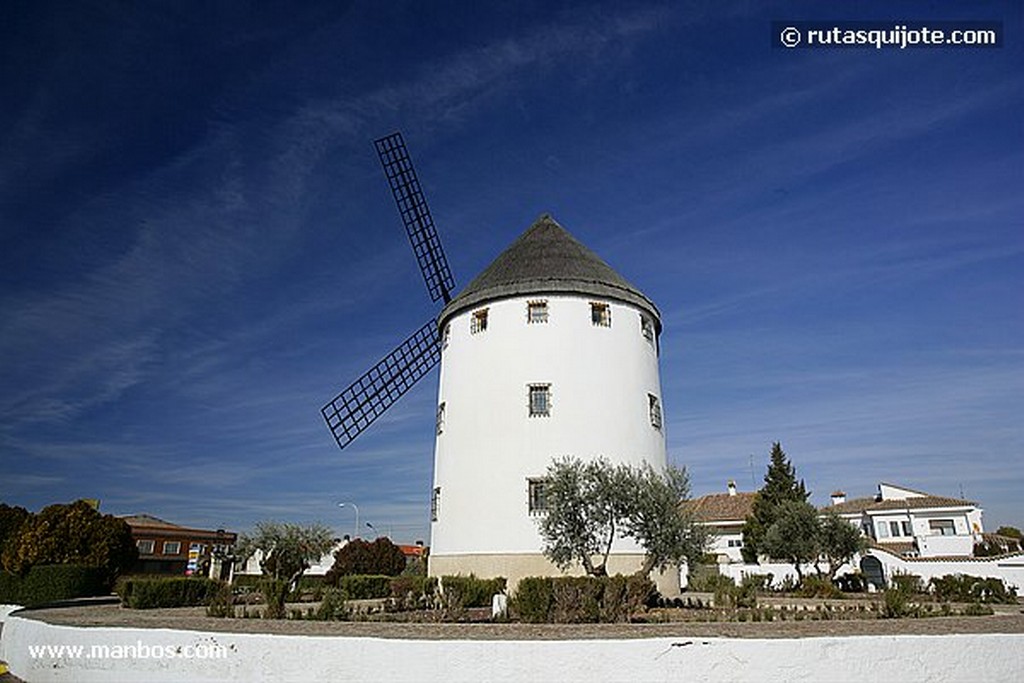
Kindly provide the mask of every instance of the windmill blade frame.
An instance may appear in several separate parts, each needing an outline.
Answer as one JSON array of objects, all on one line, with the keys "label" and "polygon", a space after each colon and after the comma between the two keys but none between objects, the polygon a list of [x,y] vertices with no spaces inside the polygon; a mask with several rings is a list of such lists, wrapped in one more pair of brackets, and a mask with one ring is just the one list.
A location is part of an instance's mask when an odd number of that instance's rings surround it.
[{"label": "windmill blade frame", "polygon": [[432,301],[436,302],[443,299],[445,304],[449,303],[455,284],[432,218],[401,133],[397,132],[374,141],[375,146],[419,266]]},{"label": "windmill blade frame", "polygon": [[436,319],[431,319],[370,369],[324,406],[320,411],[339,446],[342,450],[355,438],[366,429],[440,361],[441,349]]}]

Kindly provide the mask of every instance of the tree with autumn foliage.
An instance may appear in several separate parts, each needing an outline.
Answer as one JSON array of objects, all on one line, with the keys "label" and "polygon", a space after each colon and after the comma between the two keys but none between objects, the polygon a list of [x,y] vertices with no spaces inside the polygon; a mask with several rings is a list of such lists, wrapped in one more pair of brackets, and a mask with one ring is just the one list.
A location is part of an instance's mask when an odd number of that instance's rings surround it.
[{"label": "tree with autumn foliage", "polygon": [[34,565],[70,564],[105,568],[111,581],[118,575],[127,571],[139,556],[128,523],[114,516],[102,514],[87,502],[80,500],[74,503],[51,505],[35,515],[29,515],[4,544],[2,558],[3,567],[13,573],[24,574]]}]

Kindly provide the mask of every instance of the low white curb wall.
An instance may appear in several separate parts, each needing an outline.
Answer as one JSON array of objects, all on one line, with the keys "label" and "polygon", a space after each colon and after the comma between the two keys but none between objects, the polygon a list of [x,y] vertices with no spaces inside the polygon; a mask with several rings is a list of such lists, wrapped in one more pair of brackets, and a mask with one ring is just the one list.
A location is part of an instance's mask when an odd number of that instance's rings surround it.
[{"label": "low white curb wall", "polygon": [[[610,680],[675,681],[972,681],[1018,681],[1024,666],[1024,635],[966,635],[818,638],[769,640],[702,638],[569,641],[427,641],[334,637],[277,636],[262,634],[229,634],[166,630],[63,627],[14,616],[4,624],[0,654],[15,675],[31,683],[54,681],[168,681],[309,681],[313,680],[454,682],[459,681],[593,681]],[[211,646],[226,647],[224,658],[168,658],[166,652],[208,652]],[[57,647],[83,645],[82,657],[45,652],[46,646]],[[121,657],[92,655],[94,646],[109,646],[108,654],[119,652]]]},{"label": "low white curb wall", "polygon": [[0,624],[3,624],[5,620],[10,613],[14,611],[23,608],[18,605],[0,604]]}]

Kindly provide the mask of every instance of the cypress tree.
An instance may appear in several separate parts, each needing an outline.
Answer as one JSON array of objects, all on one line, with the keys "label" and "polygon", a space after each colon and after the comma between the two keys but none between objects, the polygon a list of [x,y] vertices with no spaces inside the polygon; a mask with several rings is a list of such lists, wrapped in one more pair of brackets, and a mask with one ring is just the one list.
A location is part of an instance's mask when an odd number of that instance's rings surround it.
[{"label": "cypress tree", "polygon": [[789,461],[779,442],[774,442],[771,450],[770,461],[764,480],[764,484],[755,497],[751,514],[747,519],[744,529],[742,554],[746,562],[757,562],[757,557],[760,553],[766,531],[777,519],[780,506],[787,501],[805,503],[809,495],[802,480],[797,480],[795,467]]}]

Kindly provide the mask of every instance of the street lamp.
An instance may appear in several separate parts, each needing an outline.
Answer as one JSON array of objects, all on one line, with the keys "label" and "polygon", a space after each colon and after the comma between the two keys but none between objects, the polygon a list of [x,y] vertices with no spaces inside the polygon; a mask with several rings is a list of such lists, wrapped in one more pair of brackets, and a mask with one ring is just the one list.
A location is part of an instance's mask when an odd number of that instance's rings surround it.
[{"label": "street lamp", "polygon": [[379,532],[377,532],[376,528],[369,522],[365,522],[365,526],[371,530],[372,530],[375,535],[375,536],[379,536]]},{"label": "street lamp", "polygon": [[352,538],[353,542],[358,536],[359,532],[359,511],[358,507],[355,503],[349,502],[339,502],[338,505],[339,508],[343,508],[347,506],[351,506],[355,512],[355,518],[354,533]]}]

